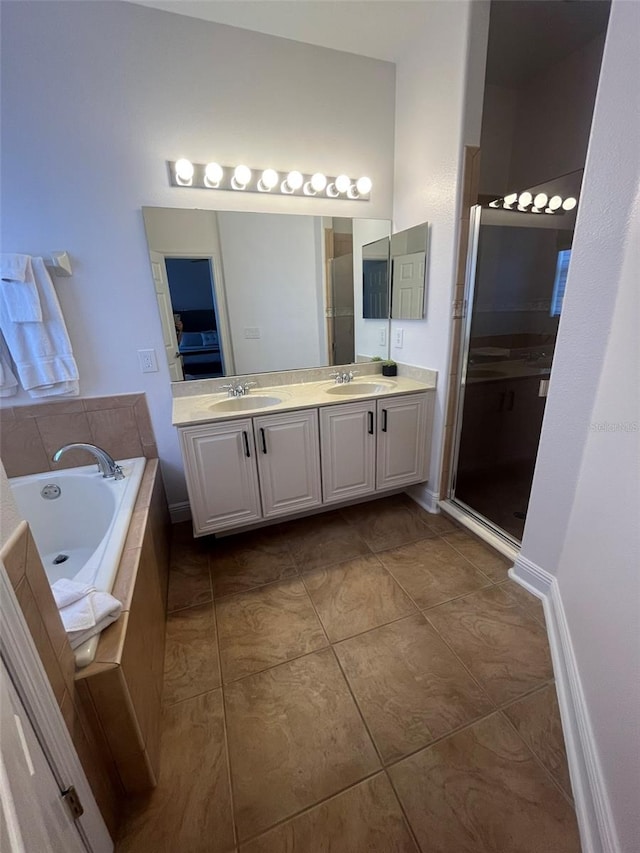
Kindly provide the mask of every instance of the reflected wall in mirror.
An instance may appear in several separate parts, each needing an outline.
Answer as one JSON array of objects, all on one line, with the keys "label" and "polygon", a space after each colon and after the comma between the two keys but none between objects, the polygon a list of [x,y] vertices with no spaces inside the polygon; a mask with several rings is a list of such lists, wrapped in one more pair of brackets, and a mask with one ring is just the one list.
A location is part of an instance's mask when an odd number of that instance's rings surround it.
[{"label": "reflected wall in mirror", "polygon": [[392,235],[391,240],[391,318],[396,319],[421,319],[425,316],[426,300],[426,263],[428,244],[428,224],[424,223]]},{"label": "reflected wall in mirror", "polygon": [[344,364],[375,356],[388,357],[388,321],[371,328],[361,319],[362,246],[373,238],[389,235],[390,223],[379,220],[356,220],[296,215],[146,207],[143,215],[169,370],[173,381]]}]

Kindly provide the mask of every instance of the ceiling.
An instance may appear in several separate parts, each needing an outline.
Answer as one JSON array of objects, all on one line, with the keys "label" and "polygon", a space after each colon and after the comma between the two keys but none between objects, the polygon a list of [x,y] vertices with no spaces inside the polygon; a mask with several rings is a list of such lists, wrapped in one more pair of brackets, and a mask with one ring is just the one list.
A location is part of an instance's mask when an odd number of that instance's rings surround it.
[{"label": "ceiling", "polygon": [[[137,4],[312,44],[393,62],[399,61],[427,25],[433,0],[134,0]],[[498,0],[491,3],[491,23],[487,67],[487,81],[496,85],[517,86],[580,47],[606,29],[611,0]],[[438,0],[453,3],[457,0]]]},{"label": "ceiling", "polygon": [[135,0],[138,4],[215,22],[265,33],[315,45],[393,62],[398,61],[428,20],[430,0]]}]

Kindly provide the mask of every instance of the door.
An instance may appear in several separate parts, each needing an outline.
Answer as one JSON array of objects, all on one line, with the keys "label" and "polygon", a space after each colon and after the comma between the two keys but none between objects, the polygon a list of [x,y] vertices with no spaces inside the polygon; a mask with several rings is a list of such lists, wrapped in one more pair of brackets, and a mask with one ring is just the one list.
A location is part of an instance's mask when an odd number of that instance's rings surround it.
[{"label": "door", "polygon": [[332,364],[349,364],[355,362],[354,345],[354,297],[353,274],[353,254],[347,254],[331,260],[333,323],[333,357]]},{"label": "door", "polygon": [[575,216],[564,215],[532,215],[513,210],[475,207],[472,211],[466,290],[465,342],[461,356],[461,375],[456,414],[456,444],[450,498],[460,507],[518,543],[522,538],[544,412],[546,382],[549,378],[568,268]]},{"label": "door", "polygon": [[161,320],[165,353],[172,381],[181,381],[184,377],[180,356],[175,321],[164,258],[160,252],[150,251],[151,268]]},{"label": "door", "polygon": [[391,317],[404,319],[419,318],[423,317],[425,278],[425,266],[426,256],[425,252],[418,252],[398,256],[393,258],[392,305]]},{"label": "door", "polygon": [[376,414],[375,400],[320,408],[320,425],[323,491],[324,503],[331,503],[369,494],[375,492],[376,438],[375,432]]},{"label": "door", "polygon": [[377,400],[377,418],[378,428],[376,489],[387,489],[424,481],[428,479],[429,439],[431,431],[428,427],[434,395],[416,394]]},{"label": "door", "polygon": [[2,750],[0,754],[0,788],[2,792],[0,811],[0,850],[15,853],[86,853],[87,848],[82,840],[68,807],[62,799],[62,795],[48,762],[32,727],[31,722],[2,661],[0,672],[0,714],[2,737]]},{"label": "door", "polygon": [[262,517],[251,419],[244,419],[217,424],[209,424],[181,429],[180,437],[184,458],[195,536],[244,525]]},{"label": "door", "polygon": [[254,418],[253,423],[264,517],[281,516],[317,506],[322,502],[321,491],[318,425],[318,415],[317,408],[299,412],[291,412]]}]

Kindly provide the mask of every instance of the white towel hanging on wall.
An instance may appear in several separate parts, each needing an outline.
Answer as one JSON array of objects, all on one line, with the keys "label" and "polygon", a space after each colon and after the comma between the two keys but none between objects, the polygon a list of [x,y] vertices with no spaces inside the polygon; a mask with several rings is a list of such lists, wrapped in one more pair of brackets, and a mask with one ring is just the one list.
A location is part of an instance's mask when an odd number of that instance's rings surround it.
[{"label": "white towel hanging on wall", "polygon": [[42,313],[38,291],[32,270],[31,259],[29,255],[2,253],[0,257],[0,287],[9,318],[14,322],[42,322]]},{"label": "white towel hanging on wall", "polygon": [[0,397],[7,397],[15,395],[18,389],[18,382],[13,372],[10,355],[3,335],[0,331]]},{"label": "white towel hanging on wall", "polygon": [[34,398],[65,395],[74,396],[79,394],[78,372],[60,305],[51,280],[42,258],[32,257],[31,268],[41,308],[41,321],[16,322],[12,318],[11,307],[7,303],[0,286],[0,327],[16,367],[19,380],[25,390]]}]

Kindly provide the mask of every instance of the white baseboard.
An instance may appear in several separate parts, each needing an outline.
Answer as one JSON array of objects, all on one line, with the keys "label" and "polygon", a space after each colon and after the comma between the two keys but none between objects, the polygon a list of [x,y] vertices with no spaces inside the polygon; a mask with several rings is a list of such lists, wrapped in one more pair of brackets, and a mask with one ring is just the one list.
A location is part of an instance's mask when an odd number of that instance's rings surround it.
[{"label": "white baseboard", "polygon": [[427,482],[408,487],[405,492],[425,510],[431,513],[439,513],[439,494],[428,488]]},{"label": "white baseboard", "polygon": [[598,755],[568,624],[556,578],[520,554],[509,574],[511,578],[542,599],[543,603],[566,747],[569,768],[582,844],[583,853],[623,853],[619,845],[604,779]]},{"label": "white baseboard", "polygon": [[191,513],[189,501],[184,501],[169,505],[169,510],[171,523],[175,524],[191,520]]}]

